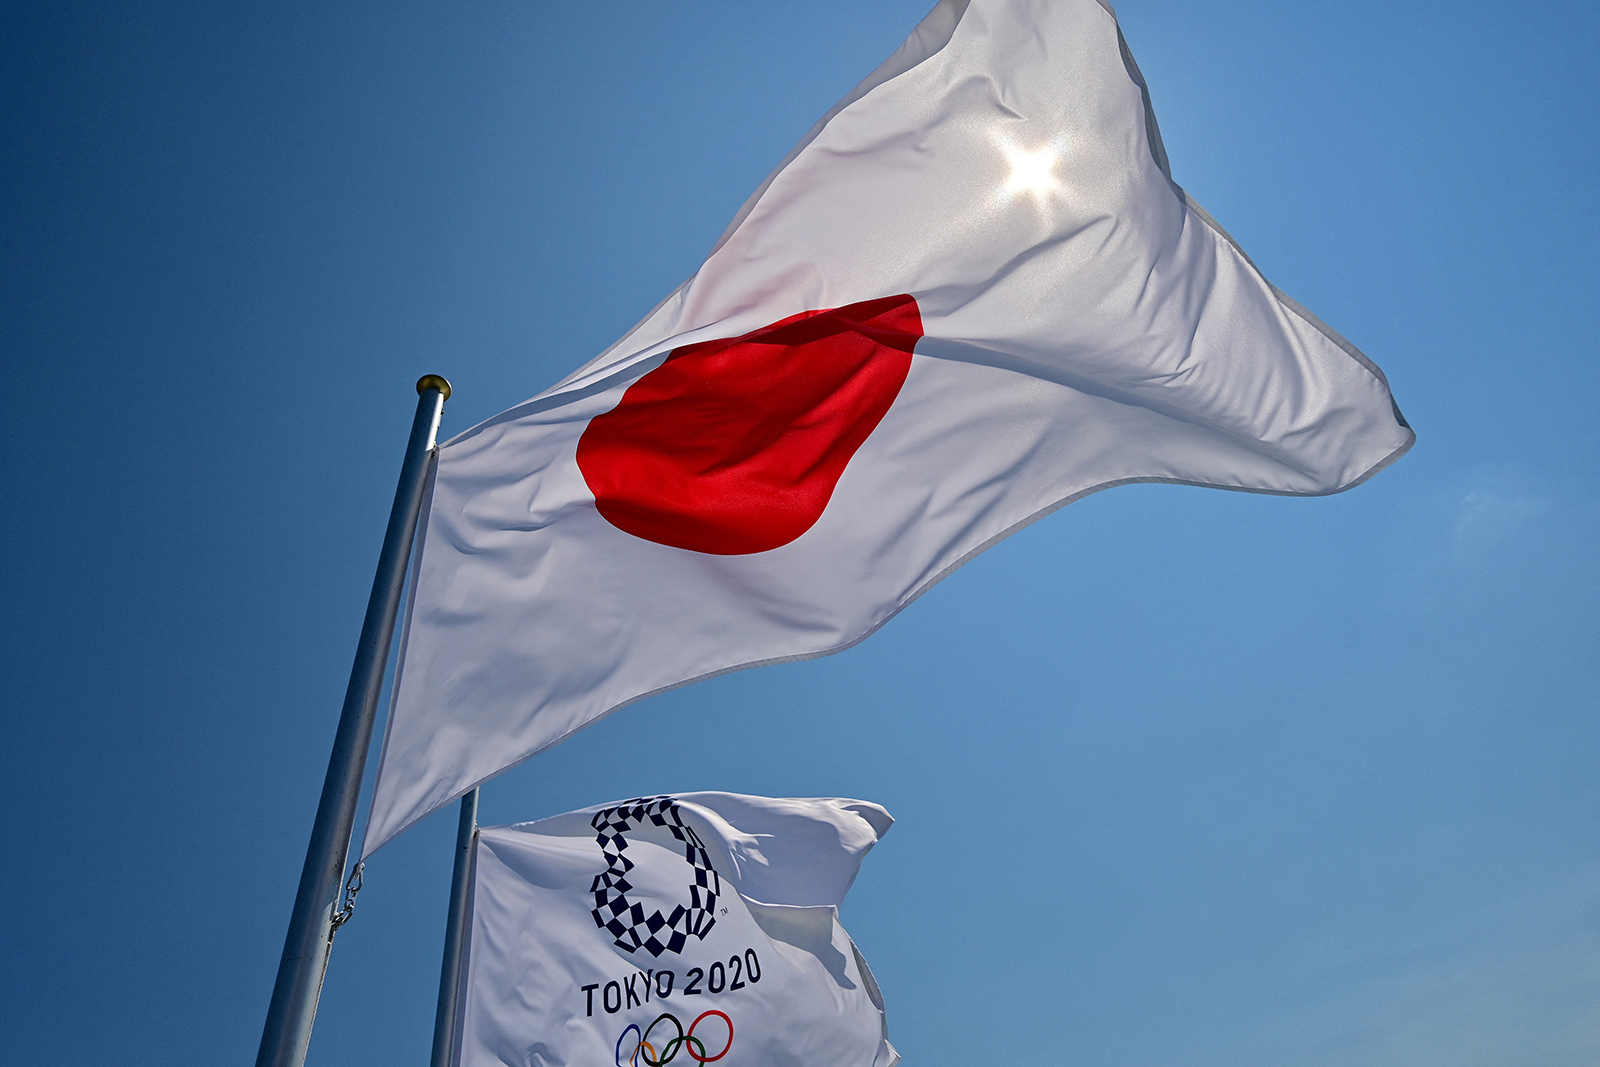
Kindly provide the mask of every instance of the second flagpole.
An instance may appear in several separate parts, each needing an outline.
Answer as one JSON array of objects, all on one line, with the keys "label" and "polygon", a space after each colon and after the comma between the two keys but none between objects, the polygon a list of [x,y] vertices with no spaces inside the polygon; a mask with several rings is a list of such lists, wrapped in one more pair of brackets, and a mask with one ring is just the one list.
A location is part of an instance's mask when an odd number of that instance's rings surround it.
[{"label": "second flagpole", "polygon": [[453,871],[431,1061],[429,1067],[450,1067],[455,1040],[461,967],[466,936],[474,838],[477,830],[478,788],[462,796]]}]

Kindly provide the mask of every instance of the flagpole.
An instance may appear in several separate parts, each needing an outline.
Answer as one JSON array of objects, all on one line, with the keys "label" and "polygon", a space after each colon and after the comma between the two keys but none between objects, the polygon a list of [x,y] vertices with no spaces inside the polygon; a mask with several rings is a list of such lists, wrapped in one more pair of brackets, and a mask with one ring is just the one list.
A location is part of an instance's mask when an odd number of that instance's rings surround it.
[{"label": "flagpole", "polygon": [[337,897],[347,861],[357,803],[410,553],[420,511],[426,473],[444,403],[452,391],[446,379],[430,373],[417,381],[418,403],[315,819],[258,1055],[256,1067],[300,1067],[304,1062],[332,941]]},{"label": "flagpole", "polygon": [[454,1047],[460,975],[466,930],[472,862],[472,848],[477,829],[478,788],[462,796],[455,854],[431,1061],[431,1067],[450,1067]]}]

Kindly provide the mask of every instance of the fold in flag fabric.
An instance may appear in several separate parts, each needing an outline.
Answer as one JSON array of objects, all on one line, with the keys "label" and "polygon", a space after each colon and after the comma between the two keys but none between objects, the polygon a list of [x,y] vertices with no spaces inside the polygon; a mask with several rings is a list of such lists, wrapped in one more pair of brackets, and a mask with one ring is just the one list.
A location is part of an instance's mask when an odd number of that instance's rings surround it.
[{"label": "fold in flag fabric", "polygon": [[474,846],[469,934],[458,1002],[456,1061],[462,1067],[555,1067],[566,1064],[654,1067],[706,1064],[826,1064],[832,1067],[892,1067],[900,1059],[888,1042],[882,998],[866,962],[840,924],[836,912],[864,856],[894,821],[879,805],[843,799],[774,799],[721,793],[636,798],[530,823],[480,830]]},{"label": "fold in flag fabric", "polygon": [[1375,364],[1267,281],[1235,243],[1171,179],[1147,92],[1110,9],[1093,0],[945,0],[880,68],[825,116],[743,207],[700,270],[612,348],[552,389],[446,442],[438,455],[366,847],[369,854],[414,820],[613,710],[646,695],[738,668],[835,652],[859,641],[967,559],[1039,517],[1095,490],[1133,482],[1167,482],[1288,495],[1328,495],[1362,482],[1403,453],[1414,440]]}]

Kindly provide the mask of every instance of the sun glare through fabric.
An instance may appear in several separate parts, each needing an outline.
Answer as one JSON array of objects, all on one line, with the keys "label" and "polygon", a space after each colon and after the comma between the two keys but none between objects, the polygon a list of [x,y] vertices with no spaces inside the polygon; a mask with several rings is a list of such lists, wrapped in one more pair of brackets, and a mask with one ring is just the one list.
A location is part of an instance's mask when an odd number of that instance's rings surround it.
[{"label": "sun glare through fabric", "polygon": [[1055,173],[1055,169],[1061,157],[1061,151],[1051,143],[1032,150],[1002,142],[1000,148],[1010,168],[1002,190],[1008,199],[1027,194],[1039,202],[1064,189]]}]

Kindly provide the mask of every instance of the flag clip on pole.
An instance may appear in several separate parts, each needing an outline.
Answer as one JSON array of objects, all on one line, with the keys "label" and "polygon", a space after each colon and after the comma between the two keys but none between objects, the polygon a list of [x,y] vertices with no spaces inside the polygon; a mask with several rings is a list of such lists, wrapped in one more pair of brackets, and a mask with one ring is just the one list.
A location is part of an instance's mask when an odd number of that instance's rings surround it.
[{"label": "flag clip on pole", "polygon": [[462,797],[453,871],[431,1061],[431,1067],[450,1067],[453,1055],[462,955],[469,904],[473,842],[477,829],[479,789],[475,788]]},{"label": "flag clip on pole", "polygon": [[452,391],[446,379],[430,373],[417,381],[418,403],[337,729],[257,1058],[257,1067],[300,1067],[304,1063],[335,926],[336,897],[343,878],[365,764],[423,494],[425,477],[444,403]]}]

